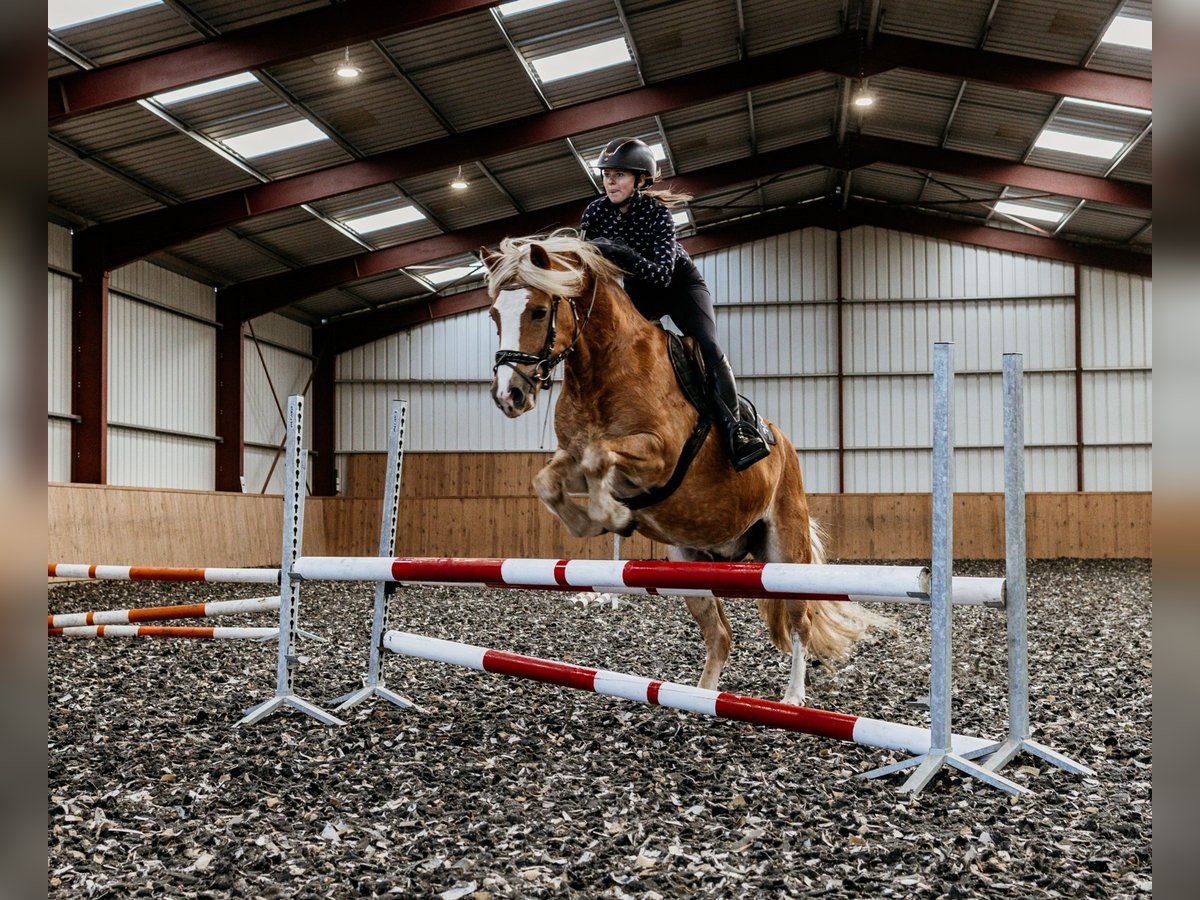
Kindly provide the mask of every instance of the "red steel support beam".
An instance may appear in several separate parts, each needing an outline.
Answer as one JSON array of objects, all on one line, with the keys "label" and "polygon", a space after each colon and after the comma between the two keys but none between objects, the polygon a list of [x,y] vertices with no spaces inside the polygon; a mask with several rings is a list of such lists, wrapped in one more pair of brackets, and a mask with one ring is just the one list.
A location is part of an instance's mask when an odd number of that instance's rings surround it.
[{"label": "red steel support beam", "polygon": [[[1061,240],[1020,233],[882,206],[861,204],[843,212],[826,202],[817,202],[716,228],[681,241],[690,254],[697,255],[808,227],[821,227],[839,231],[863,225],[906,231],[929,237],[1151,277],[1153,260],[1147,255],[1097,246],[1067,244]],[[333,354],[342,353],[427,322],[489,307],[490,299],[483,288],[421,303],[399,304],[379,311],[353,316],[325,326]]]},{"label": "red steel support beam", "polygon": [[827,68],[844,59],[851,44],[840,36],[674,78],[664,82],[546,112],[537,113],[264,184],[238,189],[93,227],[84,232],[88,240],[102,246],[109,266],[115,267],[204,234],[257,216],[384,183],[424,174],[478,158],[482,147],[489,157],[650,116]]},{"label": "red steel support beam", "polygon": [[[219,290],[217,296],[236,305],[242,320],[248,320],[343,284],[392,272],[396,269],[475,251],[481,246],[497,244],[505,236],[544,233],[556,227],[577,227],[585,204],[595,197],[590,197],[375,251],[371,251],[242,282]],[[700,195],[732,185],[813,165],[836,166],[842,155],[831,138],[824,138],[676,176],[668,180],[674,190]]]},{"label": "red steel support beam", "polygon": [[497,5],[501,0],[424,0],[418,3],[401,3],[394,0],[360,0],[356,2],[324,7],[238,29],[215,38],[86,71],[48,79],[48,120],[53,124],[84,113],[97,111],[180,87],[252,69],[258,69],[375,38],[398,33]]},{"label": "red steel support beam", "polygon": [[77,418],[71,425],[71,482],[95,484],[107,484],[107,433],[109,289],[109,275],[102,262],[75,241],[72,263],[81,276],[73,285],[72,374],[72,411]]},{"label": "red steel support beam", "polygon": [[888,34],[877,34],[864,62],[865,69],[907,68],[935,74],[1002,85],[1014,88],[1148,109],[1152,109],[1152,83],[1150,79],[1114,74],[1020,56]]},{"label": "red steel support beam", "polygon": [[[882,161],[931,171],[1139,208],[1151,209],[1151,188],[1097,177],[1071,174],[954,151],[948,151],[893,139],[857,136],[850,147],[840,150],[832,138],[821,138],[670,178],[672,188],[697,195],[814,165],[853,169]],[[235,304],[245,321],[332,288],[410,266],[474,251],[481,245],[495,245],[503,236],[541,233],[558,226],[575,226],[587,198],[376,251],[366,252],[236,284],[220,290],[217,296]]]},{"label": "red steel support beam", "polygon": [[216,433],[220,441],[216,446],[214,484],[217,491],[241,492],[244,469],[244,349],[243,324],[238,316],[236,307],[224,302],[218,293],[217,302],[217,318],[219,325],[216,331]]}]

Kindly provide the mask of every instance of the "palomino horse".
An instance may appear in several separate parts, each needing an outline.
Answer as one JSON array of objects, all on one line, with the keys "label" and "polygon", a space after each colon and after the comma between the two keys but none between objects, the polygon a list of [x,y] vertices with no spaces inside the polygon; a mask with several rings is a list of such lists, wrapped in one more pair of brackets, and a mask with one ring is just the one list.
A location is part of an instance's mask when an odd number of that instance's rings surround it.
[{"label": "palomino horse", "polygon": [[[740,561],[749,555],[766,562],[823,562],[823,548],[810,518],[797,455],[787,437],[769,423],[777,443],[768,457],[739,474],[730,464],[720,436],[711,431],[677,489],[665,499],[635,511],[620,502],[668,482],[699,417],[678,385],[668,354],[667,334],[637,313],[618,281],[623,273],[573,232],[563,230],[545,238],[504,239],[498,253],[482,250],[500,343],[491,390],[495,404],[510,418],[528,412],[559,361],[565,365],[555,416],[558,449],[532,482],[540,499],[578,538],[637,531],[668,545],[672,560]],[[757,601],[774,646],[791,656],[790,676],[782,701],[802,705],[805,698],[805,656],[838,661],[867,628],[885,620],[851,604],[769,599]],[[731,646],[732,629],[718,598],[687,597],[687,607],[703,631],[707,659],[698,685],[715,690]],[[587,493],[587,506],[575,502],[567,492]]]}]

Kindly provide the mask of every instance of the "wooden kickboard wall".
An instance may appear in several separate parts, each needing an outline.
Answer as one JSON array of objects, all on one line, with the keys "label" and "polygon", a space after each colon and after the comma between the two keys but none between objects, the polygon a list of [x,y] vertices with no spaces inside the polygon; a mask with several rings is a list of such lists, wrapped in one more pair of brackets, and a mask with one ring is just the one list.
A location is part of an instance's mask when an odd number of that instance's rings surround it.
[{"label": "wooden kickboard wall", "polygon": [[[48,485],[49,562],[248,567],[280,564],[282,499],[276,496],[64,484]],[[577,540],[532,496],[531,481],[547,454],[410,453],[404,459],[396,552],[401,555],[554,558],[611,558],[614,551],[612,535]],[[1152,558],[1150,492],[1032,493],[1027,498],[1028,557]],[[930,541],[930,498],[928,494],[823,494],[810,496],[811,512],[827,531],[831,559],[927,559]],[[382,454],[357,454],[344,460],[344,496],[307,500],[303,551],[310,555],[374,556],[378,549],[380,504],[385,458]],[[955,513],[955,556],[961,559],[1003,558],[1003,496],[990,494],[957,494]],[[665,558],[666,548],[637,534],[619,543],[622,558]]]}]

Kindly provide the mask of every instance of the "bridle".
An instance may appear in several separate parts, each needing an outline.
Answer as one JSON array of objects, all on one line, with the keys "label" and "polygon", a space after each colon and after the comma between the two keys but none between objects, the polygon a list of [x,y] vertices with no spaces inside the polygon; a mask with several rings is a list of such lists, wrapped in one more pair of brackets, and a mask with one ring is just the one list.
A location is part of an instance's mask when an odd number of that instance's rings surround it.
[{"label": "bridle", "polygon": [[[574,351],[584,329],[588,324],[595,302],[599,279],[593,278],[593,289],[591,301],[581,324],[575,298],[553,295],[550,310],[546,337],[542,348],[537,354],[514,350],[499,350],[495,355],[494,376],[501,366],[507,366],[531,388],[548,386],[552,379],[553,370]],[[568,306],[575,326],[575,333],[569,345],[557,354],[552,353],[557,334],[557,316],[559,305],[564,300]],[[532,377],[517,369],[518,365],[534,365]]]}]

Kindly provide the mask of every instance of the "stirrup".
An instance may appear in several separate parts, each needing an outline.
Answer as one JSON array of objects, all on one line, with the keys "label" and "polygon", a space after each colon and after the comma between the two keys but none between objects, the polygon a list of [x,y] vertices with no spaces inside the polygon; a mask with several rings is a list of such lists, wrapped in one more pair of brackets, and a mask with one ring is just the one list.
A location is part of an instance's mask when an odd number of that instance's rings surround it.
[{"label": "stirrup", "polygon": [[770,455],[770,449],[766,442],[758,431],[743,423],[739,423],[729,432],[728,439],[731,463],[737,472],[743,471]]}]

